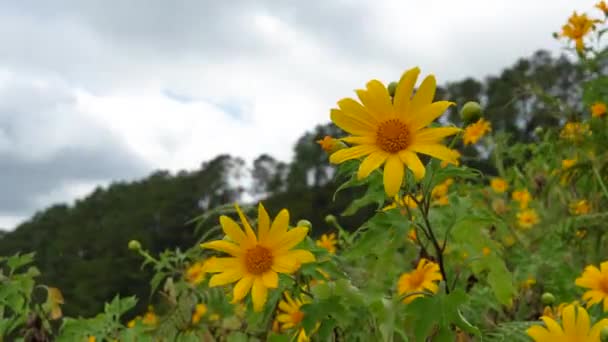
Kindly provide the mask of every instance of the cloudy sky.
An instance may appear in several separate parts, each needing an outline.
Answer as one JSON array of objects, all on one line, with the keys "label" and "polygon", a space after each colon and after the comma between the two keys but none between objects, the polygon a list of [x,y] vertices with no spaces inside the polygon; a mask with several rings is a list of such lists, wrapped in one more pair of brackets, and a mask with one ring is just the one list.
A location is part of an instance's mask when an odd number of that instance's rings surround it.
[{"label": "cloudy sky", "polygon": [[350,96],[370,78],[393,81],[407,68],[419,65],[424,73],[434,73],[441,84],[469,76],[484,77],[541,48],[559,52],[561,45],[550,37],[574,9],[590,10],[594,2],[586,0],[419,0],[345,1],[315,0],[297,1],[107,0],[0,1],[0,193],[0,227],[11,228],[36,211],[58,201],[70,201],[89,192],[96,184],[142,177],[157,169],[196,169],[202,161],[224,152],[251,160],[264,151],[286,161],[291,158],[291,145],[305,131],[328,120],[328,111],[340,97]]}]

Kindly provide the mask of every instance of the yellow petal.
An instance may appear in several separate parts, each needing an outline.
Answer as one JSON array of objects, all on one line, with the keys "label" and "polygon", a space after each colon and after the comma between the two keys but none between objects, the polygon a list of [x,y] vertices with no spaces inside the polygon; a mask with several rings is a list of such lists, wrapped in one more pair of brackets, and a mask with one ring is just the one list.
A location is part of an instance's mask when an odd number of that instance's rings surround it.
[{"label": "yellow petal", "polygon": [[272,246],[276,244],[282,237],[287,231],[289,223],[289,213],[287,209],[282,209],[277,215],[271,225],[269,233],[264,244],[267,246]]},{"label": "yellow petal", "polygon": [[[573,334],[576,330],[575,319],[575,306],[571,305],[568,305],[562,312],[562,323],[564,332],[569,335],[569,334]],[[580,309],[579,312],[580,314]]]},{"label": "yellow petal", "polygon": [[376,132],[375,126],[349,113],[342,111],[338,109],[331,109],[330,114],[330,119],[339,127],[345,131],[351,134],[356,135],[372,135]]},{"label": "yellow petal", "polygon": [[448,162],[455,163],[457,162],[460,155],[457,151],[448,148],[442,145],[438,144],[432,144],[426,145],[420,144],[422,145],[412,145],[409,149],[413,151],[431,156],[441,160],[444,160]]},{"label": "yellow petal", "polygon": [[254,277],[251,275],[246,275],[238,281],[233,290],[233,298],[232,303],[236,303],[243,299],[247,294],[251,288],[253,283]]},{"label": "yellow petal", "polygon": [[413,113],[410,124],[414,130],[418,130],[430,124],[437,118],[443,114],[450,106],[454,105],[454,102],[444,101],[438,101],[420,109],[419,111]]},{"label": "yellow petal", "polygon": [[413,173],[416,180],[419,180],[425,177],[425,168],[419,158],[415,153],[408,150],[404,150],[399,152],[399,156],[401,160]]},{"label": "yellow petal", "polygon": [[[577,311],[576,328],[575,326],[577,336],[585,338],[588,335],[590,326],[590,321],[589,316],[586,310],[579,308]],[[565,325],[563,329],[566,329]]]},{"label": "yellow petal", "polygon": [[[377,118],[380,121],[386,120],[393,116],[392,106],[388,92],[382,83],[376,80],[373,80],[367,83],[367,90],[356,90],[357,95],[362,103],[370,114]],[[383,87],[384,91],[381,91]]]},{"label": "yellow petal", "polygon": [[352,159],[357,159],[371,153],[379,150],[379,148],[373,145],[360,145],[349,148],[343,149],[337,151],[330,156],[330,162],[334,164],[338,164]]},{"label": "yellow petal", "polygon": [[376,142],[376,137],[374,136],[348,136],[350,137],[341,138],[340,140],[350,144],[361,145],[374,145]]},{"label": "yellow petal", "polygon": [[548,330],[543,327],[536,325],[531,327],[526,331],[529,336],[536,342],[543,342],[552,341],[553,336],[550,334]]},{"label": "yellow petal", "polygon": [[283,250],[288,250],[292,248],[301,242],[306,236],[308,232],[308,227],[296,227],[281,235],[282,236],[277,236],[272,245],[269,245],[269,248],[276,251],[278,253]]},{"label": "yellow petal", "polygon": [[278,286],[278,280],[279,282],[278,274],[274,271],[270,270],[262,274],[262,278],[264,285],[268,288],[277,288]]},{"label": "yellow petal", "polygon": [[243,277],[243,271],[239,268],[234,269],[229,269],[222,273],[217,274],[212,276],[209,282],[209,286],[212,287],[221,286],[235,282]]},{"label": "yellow petal", "polygon": [[406,118],[411,100],[412,93],[418,76],[420,72],[420,69],[416,67],[409,70],[404,73],[401,78],[397,87],[394,98],[394,109],[397,114],[402,118]]},{"label": "yellow petal", "polygon": [[261,277],[255,277],[252,288],[252,298],[254,311],[258,312],[262,310],[265,304],[267,299],[267,295],[268,291]]},{"label": "yellow petal", "polygon": [[541,317],[548,329],[551,334],[560,335],[564,334],[563,333],[562,329],[556,321],[548,317],[545,316]]},{"label": "yellow petal", "polygon": [[435,144],[441,141],[445,137],[459,133],[462,129],[455,127],[442,127],[438,128],[429,128],[423,129],[417,132],[414,139],[417,144]]},{"label": "yellow petal", "polygon": [[382,151],[377,151],[368,155],[360,165],[358,171],[357,175],[358,179],[362,179],[367,177],[371,172],[375,170],[383,164],[388,157],[389,153]]},{"label": "yellow petal", "polygon": [[238,204],[235,204],[236,209],[239,217],[242,223],[245,228],[245,232],[248,239],[248,241],[251,245],[255,245],[257,243],[257,239],[255,234],[245,215],[243,213]]},{"label": "yellow petal", "polygon": [[[278,320],[276,321],[283,323],[287,323],[292,321],[292,319],[291,315],[285,314],[279,314],[276,319]],[[281,304],[286,304],[283,302],[282,301],[279,305],[280,308],[281,306]]]},{"label": "yellow petal", "polygon": [[229,217],[222,215],[220,218],[220,224],[225,234],[233,241],[238,244],[242,244],[247,238],[243,231],[236,222]]},{"label": "yellow petal", "polygon": [[292,259],[296,261],[296,264],[298,268],[300,263],[301,264],[313,262],[316,260],[315,256],[310,251],[301,249],[295,249],[297,250],[292,250],[285,253],[280,256]]},{"label": "yellow petal", "polygon": [[286,254],[276,256],[275,254],[272,266],[272,270],[279,273],[290,274],[294,272],[299,268],[299,264],[297,260],[293,258],[288,257],[286,252]]},{"label": "yellow petal", "polygon": [[599,341],[601,331],[604,327],[608,327],[608,319],[603,319],[601,320],[592,326],[589,336],[589,341]]},{"label": "yellow petal", "polygon": [[261,202],[260,202],[258,206],[258,236],[260,243],[264,243],[264,241],[266,241],[270,228],[270,218],[267,212]]},{"label": "yellow petal", "polygon": [[339,101],[338,100],[338,105],[342,112],[346,113],[353,117],[357,118],[361,121],[367,125],[371,127],[375,127],[379,123],[378,119],[368,112],[366,108],[356,101],[350,98],[345,98]]},{"label": "yellow petal", "polygon": [[403,180],[404,170],[404,166],[398,155],[392,155],[388,157],[388,158],[384,167],[384,185],[385,191],[389,197],[393,197],[398,193],[401,186]]},{"label": "yellow petal", "polygon": [[207,272],[213,273],[218,272],[222,272],[228,269],[233,268],[237,268],[241,267],[241,263],[239,259],[232,257],[227,257],[219,258],[215,257],[207,260],[204,264],[203,269]]},{"label": "yellow petal", "polygon": [[602,274],[608,274],[608,261],[605,261],[600,264],[600,269]]},{"label": "yellow petal", "polygon": [[217,251],[224,252],[236,257],[242,255],[242,251],[238,246],[231,242],[223,240],[218,240],[200,244],[202,248],[217,250]]},{"label": "yellow petal", "polygon": [[425,78],[416,92],[411,102],[409,112],[412,113],[418,113],[425,107],[431,104],[433,100],[435,95],[436,85],[436,81],[434,75],[430,75]]}]

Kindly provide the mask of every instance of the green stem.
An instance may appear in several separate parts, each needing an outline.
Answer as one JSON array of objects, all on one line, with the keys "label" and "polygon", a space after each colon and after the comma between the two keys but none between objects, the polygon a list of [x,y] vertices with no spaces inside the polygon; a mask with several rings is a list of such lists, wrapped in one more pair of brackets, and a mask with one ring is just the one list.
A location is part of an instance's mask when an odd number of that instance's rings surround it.
[{"label": "green stem", "polygon": [[595,175],[603,191],[605,197],[608,199],[608,189],[604,183],[597,169],[594,164],[594,166],[592,168]]}]

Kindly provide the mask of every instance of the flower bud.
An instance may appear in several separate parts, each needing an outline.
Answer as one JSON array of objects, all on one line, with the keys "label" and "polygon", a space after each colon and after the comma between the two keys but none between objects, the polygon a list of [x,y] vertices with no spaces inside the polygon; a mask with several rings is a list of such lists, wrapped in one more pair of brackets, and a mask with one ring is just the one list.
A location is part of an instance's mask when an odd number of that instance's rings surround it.
[{"label": "flower bud", "polygon": [[329,154],[332,154],[337,151],[348,147],[347,145],[338,139],[336,139],[330,136],[325,136],[324,138],[316,141],[321,147],[323,150]]},{"label": "flower bud", "polygon": [[540,136],[543,132],[544,131],[543,127],[539,126],[537,126],[534,130],[534,134],[538,136]]},{"label": "flower bud", "polygon": [[333,224],[337,223],[337,220],[335,216],[330,214],[325,217],[325,222],[329,224]]},{"label": "flower bud", "polygon": [[541,297],[541,301],[543,305],[550,305],[554,304],[555,300],[555,299],[554,295],[548,292],[544,292]]},{"label": "flower bud", "polygon": [[309,220],[301,219],[303,220],[299,220],[296,225],[298,227],[307,227],[310,231],[312,228],[312,224]]},{"label": "flower bud", "polygon": [[137,251],[141,250],[141,244],[139,241],[135,240],[132,240],[128,242],[128,247],[130,250]]},{"label": "flower bud", "polygon": [[465,103],[461,110],[460,115],[461,113],[461,119],[467,124],[475,122],[482,117],[482,109],[479,103],[472,101],[470,101]]},{"label": "flower bud", "polygon": [[390,96],[393,97],[395,96],[396,90],[398,83],[393,81],[388,86],[388,91]]},{"label": "flower bud", "polygon": [[600,332],[600,341],[603,342],[608,342],[608,327],[604,327]]}]

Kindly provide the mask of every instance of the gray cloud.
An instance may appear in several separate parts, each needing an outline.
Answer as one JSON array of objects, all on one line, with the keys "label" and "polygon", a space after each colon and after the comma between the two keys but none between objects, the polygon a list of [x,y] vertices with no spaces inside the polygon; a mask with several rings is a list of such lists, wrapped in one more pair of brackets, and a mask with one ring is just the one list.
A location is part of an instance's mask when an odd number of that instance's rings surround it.
[{"label": "gray cloud", "polygon": [[36,209],[39,204],[36,199],[61,190],[66,184],[75,183],[97,182],[101,180],[126,179],[143,175],[149,171],[150,167],[130,151],[118,136],[100,128],[85,116],[78,112],[74,95],[60,83],[42,84],[33,81],[29,82],[11,80],[0,84],[0,176],[0,212],[12,215],[21,215],[29,213]]}]

